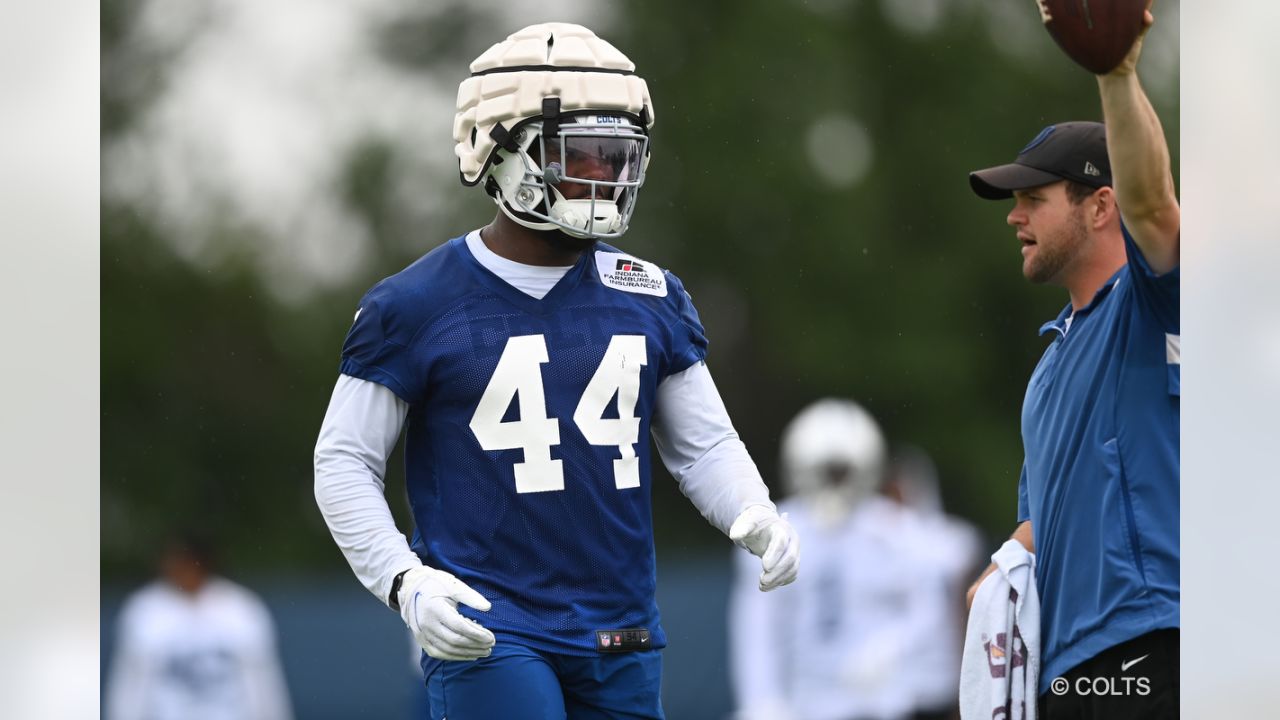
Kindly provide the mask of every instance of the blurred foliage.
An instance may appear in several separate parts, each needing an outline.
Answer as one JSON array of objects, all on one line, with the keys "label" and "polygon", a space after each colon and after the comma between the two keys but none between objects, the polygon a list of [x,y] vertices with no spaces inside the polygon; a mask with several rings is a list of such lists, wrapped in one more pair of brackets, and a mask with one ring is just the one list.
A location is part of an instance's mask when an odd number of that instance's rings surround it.
[{"label": "blurred foliage", "polygon": [[[629,54],[648,81],[657,107],[653,159],[632,230],[620,245],[681,275],[699,306],[712,342],[710,364],[741,435],[773,486],[780,431],[799,408],[826,394],[856,398],[880,418],[892,442],[916,444],[931,453],[940,468],[946,505],[998,537],[1012,529],[1021,452],[1018,415],[1026,381],[1044,345],[1036,329],[1067,302],[1063,290],[1029,286],[1021,276],[1018,246],[1003,220],[1008,206],[979,200],[968,189],[969,170],[1010,161],[1024,142],[1053,120],[1101,118],[1094,79],[1052,51],[1045,62],[1015,61],[993,44],[982,3],[949,3],[938,29],[924,36],[907,35],[886,21],[877,2],[824,2],[821,14],[800,3],[649,0],[624,4],[615,30],[603,33]],[[143,208],[104,200],[102,219],[102,556],[104,577],[136,576],[148,568],[158,536],[179,523],[217,530],[230,565],[258,570],[344,567],[312,499],[311,453],[336,372],[341,340],[363,289],[442,241],[488,221],[493,205],[447,176],[438,185],[451,202],[426,233],[397,187],[400,155],[414,151],[373,137],[349,149],[337,194],[370,228],[379,257],[374,271],[298,307],[278,304],[244,257],[206,269],[179,260],[163,226]],[[112,0],[103,4],[103,137],[122,131],[163,87],[163,52],[132,41],[139,0]],[[461,77],[469,60],[506,32],[480,10],[466,23],[437,23],[411,13],[369,28],[384,57],[407,70]],[[805,139],[814,116],[844,113],[866,129],[874,157],[867,175],[846,188],[830,186],[815,173]],[[655,483],[655,518],[661,554],[722,543],[660,471]],[[397,516],[407,529],[401,461],[394,459],[387,482]],[[1157,102],[1177,164],[1178,105]],[[451,116],[440,116],[434,136],[447,143]],[[225,232],[253,233],[229,221]]]}]

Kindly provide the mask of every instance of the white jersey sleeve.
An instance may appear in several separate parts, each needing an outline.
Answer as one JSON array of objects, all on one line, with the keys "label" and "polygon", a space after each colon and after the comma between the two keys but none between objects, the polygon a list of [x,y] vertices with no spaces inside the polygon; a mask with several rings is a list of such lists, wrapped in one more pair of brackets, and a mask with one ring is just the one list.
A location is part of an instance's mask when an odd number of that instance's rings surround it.
[{"label": "white jersey sleeve", "polygon": [[391,582],[397,573],[421,564],[396,525],[384,495],[386,462],[395,446],[408,411],[408,404],[389,389],[376,383],[341,374],[336,384],[317,442],[314,459],[316,500],[334,539],[362,584],[383,602],[387,603]]},{"label": "white jersey sleeve", "polygon": [[742,511],[752,505],[761,505],[776,510],[758,470],[733,426],[706,364],[698,363],[683,371],[666,378],[659,384],[652,432],[662,461],[679,485],[681,491],[711,524],[726,534],[733,522]]}]

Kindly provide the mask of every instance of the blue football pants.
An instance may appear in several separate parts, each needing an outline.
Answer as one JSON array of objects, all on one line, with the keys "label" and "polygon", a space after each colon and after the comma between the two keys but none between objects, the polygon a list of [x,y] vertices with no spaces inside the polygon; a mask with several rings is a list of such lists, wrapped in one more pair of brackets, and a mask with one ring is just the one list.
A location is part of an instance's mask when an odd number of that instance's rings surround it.
[{"label": "blue football pants", "polygon": [[489,657],[470,662],[448,661],[439,664],[426,680],[432,720],[551,720],[664,719],[660,702],[661,656],[657,650],[588,656],[573,656],[546,652],[501,641]]}]

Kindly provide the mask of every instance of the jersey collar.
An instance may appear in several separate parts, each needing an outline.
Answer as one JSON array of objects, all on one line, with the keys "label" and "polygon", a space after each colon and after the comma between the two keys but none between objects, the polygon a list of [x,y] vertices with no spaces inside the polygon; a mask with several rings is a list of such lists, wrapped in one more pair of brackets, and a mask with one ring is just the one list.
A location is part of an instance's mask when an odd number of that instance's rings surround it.
[{"label": "jersey collar", "polygon": [[450,245],[481,284],[523,310],[536,315],[543,315],[556,311],[564,297],[580,284],[589,264],[593,263],[594,247],[583,252],[575,264],[551,289],[543,298],[537,299],[521,291],[486,268],[476,259],[466,244],[466,235],[450,240]]},{"label": "jersey collar", "polygon": [[1110,292],[1122,281],[1127,265],[1117,270],[1095,294],[1088,305],[1073,313],[1073,307],[1069,301],[1056,318],[1043,324],[1039,330],[1038,334],[1042,336],[1051,331],[1056,331],[1065,336],[1068,328],[1071,323],[1089,313],[1109,296]]}]

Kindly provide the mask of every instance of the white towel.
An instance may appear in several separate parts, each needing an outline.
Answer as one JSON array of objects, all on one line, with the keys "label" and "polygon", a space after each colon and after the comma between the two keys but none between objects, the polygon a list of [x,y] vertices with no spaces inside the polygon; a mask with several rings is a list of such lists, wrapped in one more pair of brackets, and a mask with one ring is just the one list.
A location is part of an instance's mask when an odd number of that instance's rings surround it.
[{"label": "white towel", "polygon": [[1039,599],[1035,584],[1035,558],[1016,540],[1010,539],[991,557],[998,569],[986,578],[979,587],[969,615],[960,678],[960,707],[962,720],[1035,720],[1040,656],[1040,618]]}]

